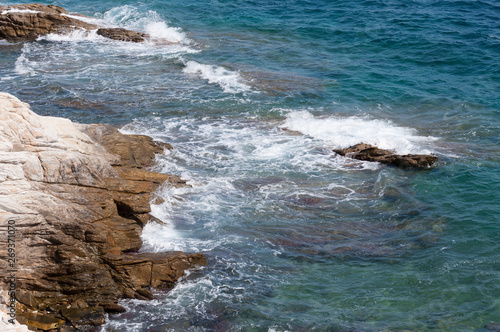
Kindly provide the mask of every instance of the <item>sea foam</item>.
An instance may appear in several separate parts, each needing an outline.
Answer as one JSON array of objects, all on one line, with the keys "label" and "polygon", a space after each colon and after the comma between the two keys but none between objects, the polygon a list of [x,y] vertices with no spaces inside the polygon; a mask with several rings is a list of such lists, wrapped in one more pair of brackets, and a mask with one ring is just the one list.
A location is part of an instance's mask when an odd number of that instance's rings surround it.
[{"label": "sea foam", "polygon": [[102,17],[103,20],[109,24],[122,27],[136,31],[140,31],[148,33],[152,38],[165,40],[172,43],[191,44],[192,42],[180,28],[168,26],[168,22],[160,16],[157,12],[150,10],[144,12],[133,6],[125,5],[124,6],[116,7],[106,12]]},{"label": "sea foam", "polygon": [[250,87],[244,83],[242,78],[238,72],[232,71],[219,66],[203,64],[199,63],[195,61],[188,61],[185,65],[184,72],[190,74],[196,74],[210,83],[219,85],[223,88],[224,92],[231,93],[235,93],[251,91]]},{"label": "sea foam", "polygon": [[57,34],[53,33],[38,37],[37,40],[43,40],[55,42],[71,42],[92,41],[96,41],[98,40],[103,41],[107,41],[107,39],[97,34],[97,30],[93,30],[89,31],[81,29],[77,29],[79,30],[74,30],[65,34]]},{"label": "sea foam", "polygon": [[360,143],[364,143],[371,144],[383,149],[393,150],[400,154],[417,153],[429,153],[433,152],[428,148],[429,143],[438,139],[430,136],[419,136],[416,130],[411,128],[398,126],[387,120],[381,120],[358,117],[339,117],[335,116],[325,117],[316,117],[307,111],[291,111],[281,127],[304,134],[327,142],[334,148],[345,148]]}]

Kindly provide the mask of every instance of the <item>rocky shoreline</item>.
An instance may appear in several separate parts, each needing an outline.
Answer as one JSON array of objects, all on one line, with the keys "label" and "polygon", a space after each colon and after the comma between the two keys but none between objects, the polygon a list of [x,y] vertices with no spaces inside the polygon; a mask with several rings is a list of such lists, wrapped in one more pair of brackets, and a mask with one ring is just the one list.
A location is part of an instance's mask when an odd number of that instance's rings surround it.
[{"label": "rocky shoreline", "polygon": [[[169,175],[148,171],[156,155],[172,147],[142,135],[123,135],[114,127],[103,124],[78,124],[66,119],[40,116],[31,111],[27,105],[8,93],[0,93],[0,247],[0,267],[7,272],[1,276],[2,303],[8,307],[10,300],[5,294],[15,280],[15,319],[32,330],[47,331],[71,331],[105,323],[106,314],[124,312],[125,308],[118,304],[118,299],[129,298],[144,300],[154,299],[152,288],[169,290],[187,269],[206,265],[206,259],[201,253],[187,254],[182,252],[148,253],[138,252],[142,245],[141,235],[143,227],[152,220],[150,202],[160,198],[155,192],[162,186],[182,186],[187,185],[176,175]],[[10,42],[27,41],[52,33],[66,33],[77,30],[87,32],[94,31],[104,38],[129,42],[142,42],[151,38],[147,34],[114,27],[101,26],[94,20],[53,5],[27,4],[0,7],[0,38]],[[437,157],[424,155],[400,155],[361,143],[346,149],[334,150],[337,154],[350,158],[381,163],[409,169],[427,169],[437,161]],[[9,316],[0,317],[0,329],[5,319]],[[16,325],[21,332],[24,328]]]},{"label": "rocky shoreline", "polygon": [[[9,243],[15,243],[15,265],[9,267],[9,252],[0,250],[1,271],[15,271],[16,319],[33,330],[71,330],[83,326],[104,324],[106,313],[122,312],[126,310],[117,303],[120,298],[153,299],[151,288],[170,289],[186,269],[207,264],[203,254],[188,254],[181,252],[153,253],[136,253],[142,246],[141,236],[142,228],[154,217],[150,216],[150,203],[156,196],[155,191],[161,186],[184,186],[185,182],[175,175],[169,175],[148,171],[157,153],[172,147],[167,144],[155,142],[149,137],[140,135],[124,135],[110,125],[96,124],[87,125],[74,123],[67,119],[40,116],[31,111],[27,105],[8,93],[0,93],[0,247],[8,248]],[[9,286],[9,275],[3,275],[1,287],[6,291]],[[14,238],[8,236],[11,230],[15,233]]]}]

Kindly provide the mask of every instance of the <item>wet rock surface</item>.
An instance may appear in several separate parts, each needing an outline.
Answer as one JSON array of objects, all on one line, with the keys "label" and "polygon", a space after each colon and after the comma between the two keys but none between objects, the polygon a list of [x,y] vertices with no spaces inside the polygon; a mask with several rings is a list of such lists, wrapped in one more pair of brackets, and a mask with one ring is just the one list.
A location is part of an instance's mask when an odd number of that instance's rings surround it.
[{"label": "wet rock surface", "polygon": [[345,149],[335,149],[333,151],[342,156],[364,161],[377,162],[402,168],[409,169],[423,169],[431,167],[438,159],[438,157],[430,155],[414,154],[399,155],[391,151],[378,148],[364,143],[360,143]]},{"label": "wet rock surface", "polygon": [[132,42],[143,42],[149,36],[146,34],[137,32],[121,28],[101,28],[97,30],[97,34],[104,37],[116,40]]},{"label": "wet rock surface", "polygon": [[110,39],[132,42],[142,42],[149,37],[147,34],[137,32],[121,28],[104,28],[95,24],[91,24],[85,21],[85,16],[74,14],[69,14],[64,8],[53,5],[45,5],[36,3],[28,4],[0,6],[0,39],[5,39],[11,41],[28,40],[32,40],[44,35],[52,33],[67,33],[76,30],[97,30],[97,34]]},{"label": "wet rock surface", "polygon": [[[103,324],[106,312],[123,312],[124,308],[116,303],[121,298],[152,299],[151,287],[170,289],[187,268],[207,264],[203,254],[188,254],[181,252],[135,254],[142,246],[141,236],[142,228],[150,219],[150,201],[155,198],[155,190],[164,183],[174,186],[181,186],[185,183],[177,176],[151,172],[146,169],[153,161],[155,154],[171,146],[157,143],[148,137],[139,135],[128,136],[107,125],[81,125],[62,118],[37,116],[28,106],[9,94],[0,93],[0,245],[6,248],[8,241],[7,224],[15,224],[16,272],[17,319],[32,329],[48,330]],[[8,270],[7,252],[3,250],[0,254],[0,268],[4,271]],[[0,287],[6,289],[8,282],[7,277],[2,277]]]}]

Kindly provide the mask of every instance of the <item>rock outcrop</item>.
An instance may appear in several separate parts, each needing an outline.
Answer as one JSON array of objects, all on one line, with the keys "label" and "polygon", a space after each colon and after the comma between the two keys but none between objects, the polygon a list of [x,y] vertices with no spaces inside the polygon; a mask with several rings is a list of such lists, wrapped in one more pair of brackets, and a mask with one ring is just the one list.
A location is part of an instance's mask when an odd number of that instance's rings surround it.
[{"label": "rock outcrop", "polygon": [[52,33],[67,33],[74,30],[96,30],[99,35],[116,40],[136,42],[141,42],[150,36],[146,34],[132,31],[120,28],[106,28],[86,22],[84,16],[75,14],[71,15],[64,9],[58,6],[34,3],[30,4],[0,6],[0,39],[5,39],[10,41],[27,40],[31,40],[44,35]]},{"label": "rock outcrop", "polygon": [[398,155],[391,151],[378,148],[365,143],[361,143],[344,149],[338,149],[332,150],[337,153],[337,154],[359,160],[375,162],[380,162],[380,163],[408,169],[423,169],[428,168],[434,164],[438,159],[438,157],[430,155],[414,154]]},{"label": "rock outcrop", "polygon": [[[61,118],[37,116],[28,106],[9,94],[0,93],[0,249],[0,270],[5,271],[14,270],[9,264],[8,243],[15,239],[15,272],[18,322],[43,330],[103,324],[106,312],[121,312],[125,309],[116,302],[121,298],[152,299],[151,287],[170,288],[186,269],[207,264],[203,254],[186,254],[181,252],[159,253],[136,253],[142,246],[141,236],[142,228],[150,219],[150,201],[154,198],[156,190],[162,185],[181,186],[186,184],[177,176],[155,173],[145,169],[153,162],[155,154],[171,146],[157,143],[147,136],[122,134],[109,125],[83,125]],[[9,285],[8,275],[2,275],[0,287],[6,290]]]}]

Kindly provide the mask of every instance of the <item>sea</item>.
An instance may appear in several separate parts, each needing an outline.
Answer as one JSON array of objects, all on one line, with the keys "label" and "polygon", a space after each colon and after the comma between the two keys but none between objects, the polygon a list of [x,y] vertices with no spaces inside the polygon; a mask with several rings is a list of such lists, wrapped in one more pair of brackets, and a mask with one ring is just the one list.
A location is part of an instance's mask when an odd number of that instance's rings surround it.
[{"label": "sea", "polygon": [[[154,171],[180,175],[190,184],[182,188],[161,187],[162,204],[152,206],[153,214],[164,223],[150,223],[143,229],[143,252],[181,251],[205,253],[209,266],[190,270],[170,292],[155,290],[155,301],[120,300],[127,313],[110,315],[99,331],[353,331],[487,331],[500,321],[500,6],[499,0],[154,0],[132,1],[117,0],[41,1],[63,7],[70,12],[86,15],[89,22],[148,33],[151,37],[144,43],[114,41],[98,36],[95,31],[77,31],[63,35],[51,34],[30,42],[11,43],[0,40],[0,91],[11,93],[29,104],[37,114],[64,117],[80,123],[111,123],[127,134],[145,134],[175,147],[157,156]],[[332,150],[363,142],[404,154],[430,154],[440,157],[435,167],[423,170],[407,170],[341,157]],[[19,3],[0,0],[0,6]]]}]

